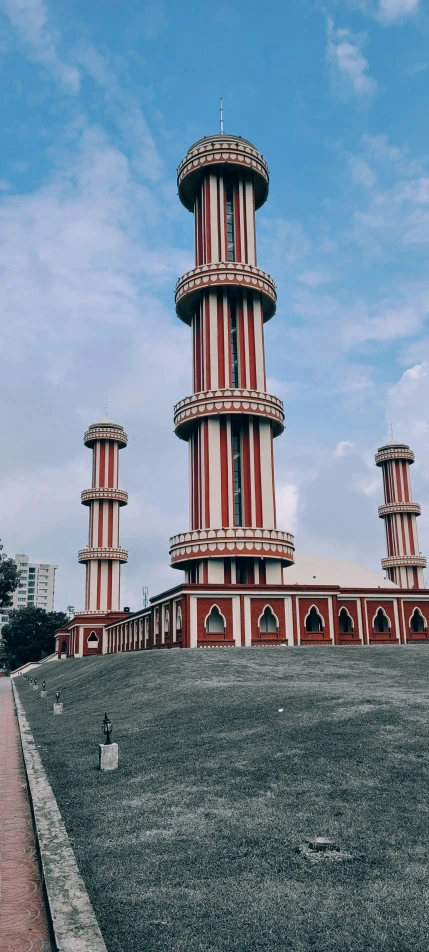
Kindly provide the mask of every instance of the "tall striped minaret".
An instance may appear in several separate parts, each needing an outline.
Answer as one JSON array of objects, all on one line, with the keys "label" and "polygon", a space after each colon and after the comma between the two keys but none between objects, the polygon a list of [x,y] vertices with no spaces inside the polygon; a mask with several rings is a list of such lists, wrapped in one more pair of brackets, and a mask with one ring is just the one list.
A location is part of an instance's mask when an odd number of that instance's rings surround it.
[{"label": "tall striped minaret", "polygon": [[81,503],[89,507],[89,532],[88,545],[78,553],[78,560],[86,565],[85,611],[120,611],[120,565],[128,561],[128,552],[119,546],[120,507],[127,504],[128,493],[118,488],[119,460],[119,450],[127,446],[127,436],[122,427],[105,418],[99,422],[92,424],[84,435],[84,444],[93,450],[92,488],[81,492]]},{"label": "tall striped minaret", "polygon": [[382,468],[385,503],[378,508],[379,517],[385,521],[387,558],[382,559],[382,565],[389,579],[401,587],[419,589],[424,587],[423,570],[426,566],[426,560],[419,551],[416,517],[420,514],[420,505],[412,501],[410,474],[410,466],[414,461],[414,454],[408,445],[393,440],[379,449],[375,457],[376,465]]},{"label": "tall striped minaret", "polygon": [[171,565],[185,570],[187,582],[214,583],[282,584],[282,567],[293,562],[293,536],[277,529],[274,483],[273,438],[284,432],[283,402],[266,392],[264,325],[276,310],[276,287],[271,276],[257,267],[255,212],[267,199],[269,175],[265,159],[248,140],[221,132],[194,143],[177,169],[179,198],[195,219],[195,267],[179,279],[176,288],[176,309],[178,317],[191,327],[193,342],[193,393],[175,405],[175,433],[188,443],[190,479],[190,529],[170,539]]}]

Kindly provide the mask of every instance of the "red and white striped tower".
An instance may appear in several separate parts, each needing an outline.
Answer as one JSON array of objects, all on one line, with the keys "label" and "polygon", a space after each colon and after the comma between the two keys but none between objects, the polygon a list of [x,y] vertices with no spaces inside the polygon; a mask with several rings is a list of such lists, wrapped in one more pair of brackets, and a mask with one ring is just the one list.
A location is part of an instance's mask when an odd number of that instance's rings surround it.
[{"label": "red and white striped tower", "polygon": [[401,587],[419,589],[424,587],[423,570],[426,566],[426,559],[419,552],[419,547],[416,518],[421,512],[420,505],[412,501],[410,474],[410,466],[414,461],[414,454],[408,445],[393,441],[379,448],[375,458],[376,465],[382,468],[385,504],[378,508],[379,515],[385,522],[387,558],[382,559],[382,566],[390,580]]},{"label": "red and white striped tower", "polygon": [[82,492],[81,497],[82,504],[89,507],[89,532],[88,545],[78,553],[78,560],[86,565],[85,611],[120,611],[120,565],[128,561],[128,552],[119,546],[119,531],[120,507],[128,503],[128,493],[118,488],[119,462],[119,450],[127,446],[127,436],[122,427],[105,418],[89,427],[84,436],[84,444],[93,450],[92,488]]},{"label": "red and white striped tower", "polygon": [[193,394],[177,403],[174,413],[176,434],[189,444],[190,490],[190,530],[170,539],[171,565],[185,570],[188,583],[282,583],[282,567],[293,562],[293,536],[276,528],[273,452],[273,438],[284,431],[283,403],[266,392],[263,324],[276,312],[276,289],[272,277],[257,267],[255,213],[267,199],[269,175],[265,159],[248,140],[222,133],[199,140],[189,150],[178,169],[178,188],[180,200],[195,217],[195,267],[179,279],[176,288],[176,315],[191,327],[193,338]]}]

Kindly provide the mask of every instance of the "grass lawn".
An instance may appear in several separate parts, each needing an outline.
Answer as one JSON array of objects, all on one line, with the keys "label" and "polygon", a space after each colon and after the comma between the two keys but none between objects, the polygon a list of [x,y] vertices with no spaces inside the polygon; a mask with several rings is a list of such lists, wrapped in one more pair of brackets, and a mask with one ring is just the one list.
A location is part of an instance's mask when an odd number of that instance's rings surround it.
[{"label": "grass lawn", "polygon": [[[429,768],[429,647],[405,647],[157,651],[53,662],[43,668],[49,694],[45,702],[20,678],[16,682],[69,834],[109,952],[343,952],[427,952],[429,944]],[[113,723],[113,739],[119,743],[120,769],[112,774],[97,771],[101,724],[106,709]],[[329,854],[308,858],[296,851],[306,837],[329,836],[347,856],[342,859]],[[65,708],[63,717],[52,717],[53,694],[60,686]]]}]

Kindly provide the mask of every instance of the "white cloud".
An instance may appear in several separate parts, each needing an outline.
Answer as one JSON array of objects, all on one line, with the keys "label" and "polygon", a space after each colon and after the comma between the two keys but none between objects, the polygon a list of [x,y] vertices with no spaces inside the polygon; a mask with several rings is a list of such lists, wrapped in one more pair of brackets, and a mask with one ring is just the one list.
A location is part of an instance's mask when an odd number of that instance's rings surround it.
[{"label": "white cloud", "polygon": [[366,160],[361,157],[350,155],[349,158],[350,173],[354,184],[361,186],[366,189],[371,189],[374,185],[376,181],[376,175],[370,167]]},{"label": "white cloud", "polygon": [[64,88],[76,94],[79,90],[80,84],[80,74],[76,66],[68,64],[61,56],[58,50],[60,43],[60,38],[57,32],[49,25],[47,9],[44,0],[0,0],[0,9],[3,9],[13,26],[18,32],[28,50],[29,56],[33,61],[41,64],[55,76]]},{"label": "white cloud", "polygon": [[319,271],[306,271],[297,276],[297,280],[303,283],[309,287],[317,287],[321,285],[330,281],[330,277],[327,273]]},{"label": "white cloud", "polygon": [[340,458],[344,456],[354,447],[354,443],[348,440],[341,440],[337,445],[334,450],[332,454],[334,458]]},{"label": "white cloud", "polygon": [[354,34],[348,29],[336,29],[331,17],[327,18],[327,58],[334,70],[335,75],[344,93],[351,91],[359,98],[365,98],[371,96],[376,90],[377,86],[376,81],[368,74],[368,62],[361,50],[365,40],[365,36]]},{"label": "white cloud", "polygon": [[299,501],[299,491],[297,486],[293,483],[287,483],[281,482],[276,484],[276,495],[277,521],[278,527],[284,531],[296,532],[296,520]]},{"label": "white cloud", "polygon": [[420,0],[379,0],[379,4],[377,12],[378,19],[387,24],[400,20],[411,14],[415,13],[418,9]]}]

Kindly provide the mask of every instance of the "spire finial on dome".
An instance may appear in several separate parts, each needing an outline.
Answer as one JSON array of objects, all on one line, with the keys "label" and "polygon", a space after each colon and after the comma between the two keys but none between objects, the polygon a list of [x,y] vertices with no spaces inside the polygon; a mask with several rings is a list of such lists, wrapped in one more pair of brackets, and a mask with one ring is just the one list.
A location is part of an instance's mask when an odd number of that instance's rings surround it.
[{"label": "spire finial on dome", "polygon": [[223,134],[224,132],[223,108],[223,100],[221,96],[220,101],[220,133]]}]

